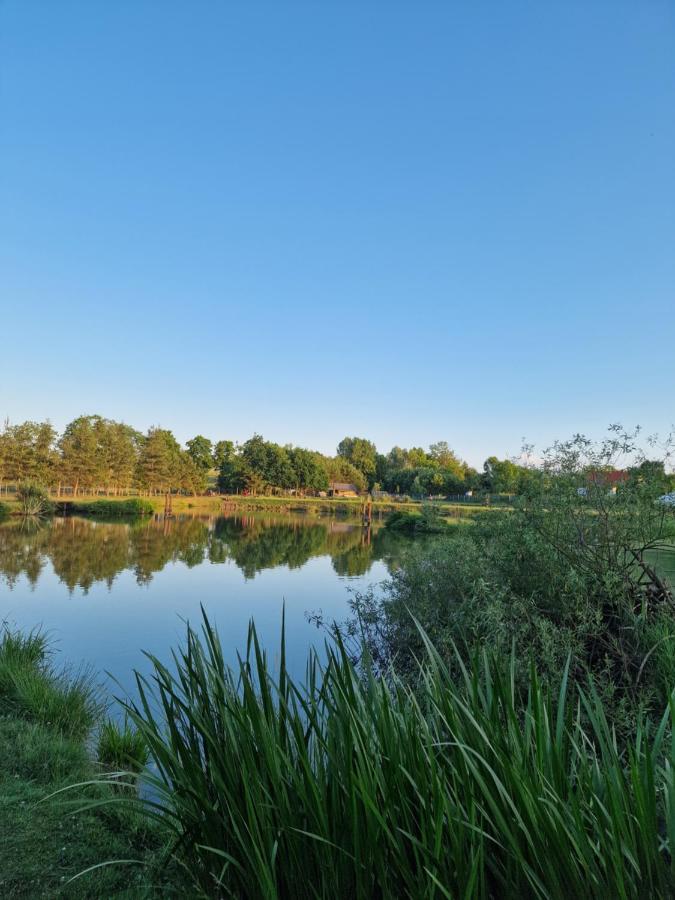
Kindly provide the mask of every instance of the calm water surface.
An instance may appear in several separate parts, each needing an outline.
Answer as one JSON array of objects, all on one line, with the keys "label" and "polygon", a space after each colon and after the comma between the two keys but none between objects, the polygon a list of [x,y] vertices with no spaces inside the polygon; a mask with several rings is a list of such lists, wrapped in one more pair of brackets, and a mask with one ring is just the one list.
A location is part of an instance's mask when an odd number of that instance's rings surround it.
[{"label": "calm water surface", "polygon": [[231,662],[245,645],[248,623],[253,617],[263,642],[273,656],[277,652],[282,608],[285,603],[289,665],[296,676],[303,676],[308,646],[323,643],[323,636],[307,621],[306,612],[321,611],[326,618],[342,620],[348,612],[349,589],[361,590],[386,579],[410,547],[410,539],[388,533],[376,524],[370,531],[351,521],[295,515],[273,516],[255,514],[214,517],[190,517],[112,524],[73,517],[34,523],[12,519],[0,525],[0,619],[25,630],[42,625],[52,638],[60,660],[69,665],[92,664],[106,683],[106,672],[133,694],[133,669],[149,670],[141,650],[147,650],[165,660],[184,634],[184,620],[198,623],[201,603],[218,628]]}]

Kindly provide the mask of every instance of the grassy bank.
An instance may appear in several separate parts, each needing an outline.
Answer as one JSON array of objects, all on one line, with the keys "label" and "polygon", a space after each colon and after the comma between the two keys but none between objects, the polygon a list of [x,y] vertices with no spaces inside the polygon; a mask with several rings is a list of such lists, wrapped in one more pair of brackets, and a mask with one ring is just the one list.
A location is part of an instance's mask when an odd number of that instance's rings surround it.
[{"label": "grassy bank", "polygon": [[[159,869],[164,844],[157,827],[140,812],[116,803],[82,811],[83,807],[111,798],[112,786],[94,784],[55,794],[64,788],[100,777],[103,769],[89,749],[89,738],[98,725],[103,711],[99,693],[86,673],[75,675],[54,671],[44,636],[39,634],[23,636],[5,630],[0,639],[0,894],[3,898],[158,897],[164,895]],[[137,861],[143,864],[101,868],[70,882],[78,874],[111,858]]]},{"label": "grassy bank", "polygon": [[62,504],[57,504],[57,511],[67,514],[98,516],[107,518],[140,516],[153,515],[154,507],[148,500],[140,498],[129,498],[127,499],[102,499],[86,501],[82,500],[75,500]]},{"label": "grassy bank", "polygon": [[[215,514],[230,511],[286,511],[320,515],[333,514],[359,518],[364,502],[359,498],[328,498],[308,497],[304,498],[261,496],[255,497],[238,495],[208,496],[174,496],[171,502],[172,512],[176,514],[185,512]],[[98,495],[53,498],[57,511],[66,514],[101,515],[107,517],[139,513],[135,511],[126,512],[140,502],[147,510],[160,515],[165,511],[165,496],[134,498],[105,498]],[[388,500],[377,500],[372,502],[374,514],[384,516],[394,512],[406,511],[412,513],[419,513],[423,505],[430,505],[437,509],[440,515],[450,520],[472,520],[477,514],[487,511],[501,511],[507,507],[489,507],[476,504],[451,503],[443,501],[434,501],[430,504],[414,500],[399,502]],[[13,495],[3,495],[2,504],[8,514],[21,515],[20,505]]]}]

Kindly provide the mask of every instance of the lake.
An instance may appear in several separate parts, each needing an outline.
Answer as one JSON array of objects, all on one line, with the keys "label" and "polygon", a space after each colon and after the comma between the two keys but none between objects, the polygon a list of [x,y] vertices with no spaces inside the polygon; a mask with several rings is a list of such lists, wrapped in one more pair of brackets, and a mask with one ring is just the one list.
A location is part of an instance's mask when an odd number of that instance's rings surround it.
[{"label": "lake", "polygon": [[[39,521],[12,519],[0,524],[0,620],[25,631],[40,626],[49,633],[59,662],[71,666],[92,665],[109,691],[134,693],[133,670],[149,671],[143,649],[167,662],[170,649],[184,638],[184,620],[199,623],[201,603],[217,627],[231,663],[245,646],[249,619],[254,619],[263,643],[273,658],[277,657],[282,610],[285,605],[288,665],[295,677],[303,677],[308,647],[323,644],[324,634],[307,620],[307,613],[320,611],[327,620],[343,620],[348,614],[349,590],[363,590],[386,579],[410,547],[412,539],[389,532],[376,522],[369,530],[350,520],[295,514],[236,514],[214,517],[186,516],[114,523],[71,517]],[[120,686],[110,683],[107,672]]]}]

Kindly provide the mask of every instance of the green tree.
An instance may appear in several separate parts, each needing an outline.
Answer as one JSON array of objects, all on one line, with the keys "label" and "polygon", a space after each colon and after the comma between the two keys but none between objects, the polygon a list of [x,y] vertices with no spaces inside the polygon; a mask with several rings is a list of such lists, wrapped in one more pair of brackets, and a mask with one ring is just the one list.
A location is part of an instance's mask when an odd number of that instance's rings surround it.
[{"label": "green tree", "polygon": [[59,442],[61,457],[59,482],[66,481],[72,488],[74,497],[81,490],[92,490],[95,485],[99,485],[105,478],[105,460],[100,452],[101,416],[80,416],[68,424]]},{"label": "green tree", "polygon": [[519,487],[520,480],[523,472],[523,467],[519,466],[510,460],[500,460],[494,455],[485,460],[484,466],[483,485],[488,491],[496,493],[516,493]]},{"label": "green tree", "polygon": [[213,453],[213,458],[214,466],[219,470],[220,470],[225,460],[231,459],[235,452],[235,447],[234,442],[227,440],[220,440],[215,445]]},{"label": "green tree", "polygon": [[49,422],[39,422],[27,421],[13,426],[6,422],[0,437],[0,489],[3,482],[16,484],[22,481],[33,481],[45,486],[52,483],[58,458],[55,446],[56,432]]},{"label": "green tree", "polygon": [[181,485],[182,467],[181,450],[179,445],[171,431],[158,428],[151,428],[142,443],[137,468],[136,478],[140,487],[150,493],[166,492]]},{"label": "green tree", "polygon": [[348,460],[339,456],[332,458],[325,458],[324,464],[329,482],[338,482],[354,484],[361,491],[365,490],[367,486],[367,480],[362,471],[355,466]]},{"label": "green tree", "polygon": [[356,437],[345,437],[339,444],[337,448],[337,454],[348,461],[363,474],[370,485],[374,482],[377,470],[377,452],[375,444],[367,439]]},{"label": "green tree", "polygon": [[321,463],[319,455],[309,450],[301,448],[292,448],[289,452],[289,456],[294,475],[294,485],[298,491],[303,492],[308,490],[315,491],[320,491],[328,489],[328,477],[325,466]]},{"label": "green tree", "polygon": [[243,459],[236,449],[233,441],[221,441],[216,444],[215,457],[218,462],[218,489],[225,493],[236,493],[245,487],[246,473],[246,467]]},{"label": "green tree", "polygon": [[214,466],[213,446],[210,440],[201,435],[197,435],[186,443],[187,451],[194,463],[203,473],[207,473]]}]

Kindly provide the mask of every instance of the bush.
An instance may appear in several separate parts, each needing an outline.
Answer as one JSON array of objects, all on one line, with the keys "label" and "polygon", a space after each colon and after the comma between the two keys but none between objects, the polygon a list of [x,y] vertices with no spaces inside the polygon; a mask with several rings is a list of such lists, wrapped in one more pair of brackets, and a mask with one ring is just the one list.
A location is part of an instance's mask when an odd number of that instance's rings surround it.
[{"label": "bush", "polygon": [[10,508],[7,504],[0,502],[0,521],[1,521],[8,516],[10,512]]},{"label": "bush", "polygon": [[[421,636],[410,614],[422,625],[443,657],[454,665],[456,645],[467,659],[484,646],[507,657],[515,646],[516,656],[515,680],[526,693],[531,664],[554,685],[559,682],[566,658],[571,657],[570,677],[582,684],[591,671],[616,728],[624,735],[633,730],[637,710],[661,710],[675,684],[675,623],[672,605],[644,577],[644,568],[619,549],[622,540],[630,548],[630,535],[621,535],[626,523],[620,505],[611,514],[620,518],[616,528],[595,514],[591,528],[610,532],[606,539],[587,535],[585,547],[576,546],[578,530],[567,523],[567,513],[553,508],[550,501],[544,526],[538,516],[533,520],[529,509],[479,514],[470,529],[462,529],[453,538],[414,548],[381,591],[358,595],[351,601],[355,618],[342,632],[366,637],[373,660],[382,670],[393,664],[401,674],[416,675],[415,657],[423,651]],[[605,541],[612,549],[601,553]]]},{"label": "bush", "polygon": [[88,515],[106,517],[125,517],[151,515],[155,511],[150,501],[139,498],[130,498],[123,500],[100,500],[81,503],[72,502],[69,506],[70,511],[82,515]]},{"label": "bush", "polygon": [[20,510],[23,515],[30,516],[39,516],[53,513],[54,509],[54,505],[50,499],[46,488],[36,482],[27,481],[18,484],[16,495],[20,505]]},{"label": "bush", "polygon": [[437,508],[429,504],[424,504],[420,513],[396,510],[388,516],[384,527],[410,534],[438,534],[447,532],[449,526],[441,516]]}]

